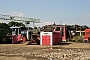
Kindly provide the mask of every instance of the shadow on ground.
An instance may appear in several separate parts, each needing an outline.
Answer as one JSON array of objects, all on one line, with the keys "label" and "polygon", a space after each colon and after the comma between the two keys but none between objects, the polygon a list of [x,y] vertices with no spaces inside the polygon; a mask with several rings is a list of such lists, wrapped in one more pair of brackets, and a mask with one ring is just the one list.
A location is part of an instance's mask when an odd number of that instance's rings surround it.
[{"label": "shadow on ground", "polygon": [[60,46],[61,45],[68,45],[73,43],[71,42],[61,42]]}]

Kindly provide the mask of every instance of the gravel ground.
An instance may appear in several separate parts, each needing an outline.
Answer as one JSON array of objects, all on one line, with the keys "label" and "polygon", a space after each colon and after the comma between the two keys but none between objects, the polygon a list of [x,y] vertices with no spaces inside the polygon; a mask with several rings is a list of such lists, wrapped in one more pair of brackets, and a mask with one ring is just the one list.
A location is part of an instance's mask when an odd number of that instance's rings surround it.
[{"label": "gravel ground", "polygon": [[0,60],[90,60],[90,44],[86,43],[64,43],[60,45],[47,46],[33,45],[18,44],[0,44]]}]

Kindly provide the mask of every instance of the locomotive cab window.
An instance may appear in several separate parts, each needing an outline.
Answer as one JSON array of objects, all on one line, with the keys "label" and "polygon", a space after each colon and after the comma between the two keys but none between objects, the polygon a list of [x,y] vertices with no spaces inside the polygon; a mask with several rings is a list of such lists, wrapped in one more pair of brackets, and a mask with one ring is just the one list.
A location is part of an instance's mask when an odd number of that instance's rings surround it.
[{"label": "locomotive cab window", "polygon": [[60,31],[60,27],[56,27],[55,31]]},{"label": "locomotive cab window", "polygon": [[62,27],[61,32],[62,32],[62,36],[64,36],[64,27]]}]

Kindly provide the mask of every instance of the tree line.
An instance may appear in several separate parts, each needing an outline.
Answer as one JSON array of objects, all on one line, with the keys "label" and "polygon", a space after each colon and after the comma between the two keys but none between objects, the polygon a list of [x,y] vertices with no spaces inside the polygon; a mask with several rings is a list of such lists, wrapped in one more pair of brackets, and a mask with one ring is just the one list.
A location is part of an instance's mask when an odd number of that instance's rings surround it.
[{"label": "tree line", "polygon": [[14,26],[19,26],[17,27],[22,26],[26,26],[21,22],[16,22],[12,21],[7,24],[5,23],[0,23],[0,29],[9,29],[9,27]]},{"label": "tree line", "polygon": [[[21,22],[16,22],[12,21],[7,24],[5,23],[0,23],[0,29],[7,29],[12,26],[16,26],[21,27],[19,26],[24,26],[26,25]],[[90,28],[86,25],[81,26],[76,24],[75,25],[71,25],[71,28],[76,30],[77,31],[82,30],[80,31],[85,31],[83,30]],[[36,26],[35,28],[37,28]]]}]

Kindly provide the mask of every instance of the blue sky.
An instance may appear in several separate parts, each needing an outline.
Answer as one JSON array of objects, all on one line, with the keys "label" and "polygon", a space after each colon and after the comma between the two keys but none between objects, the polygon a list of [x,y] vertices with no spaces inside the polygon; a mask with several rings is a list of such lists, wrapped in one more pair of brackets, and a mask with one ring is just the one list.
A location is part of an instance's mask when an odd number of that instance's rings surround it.
[{"label": "blue sky", "polygon": [[55,22],[57,24],[61,24],[62,21],[62,24],[73,24],[86,25],[90,26],[90,0],[0,0],[0,13],[3,14],[15,15],[19,16],[23,16],[33,18],[39,19],[43,22],[37,25],[40,26],[47,24],[53,24]]}]

